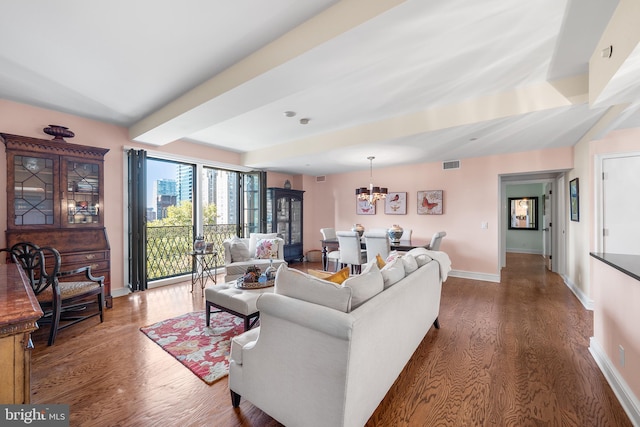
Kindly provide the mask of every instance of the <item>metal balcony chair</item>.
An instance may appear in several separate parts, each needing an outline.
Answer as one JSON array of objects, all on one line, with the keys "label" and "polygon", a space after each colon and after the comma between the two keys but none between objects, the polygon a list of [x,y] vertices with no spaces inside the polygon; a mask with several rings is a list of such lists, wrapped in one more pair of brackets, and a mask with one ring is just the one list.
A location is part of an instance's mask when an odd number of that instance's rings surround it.
[{"label": "metal balcony chair", "polygon": [[[28,242],[22,242],[16,244],[7,250],[11,255],[13,262],[20,264],[27,276],[38,301],[44,313],[40,321],[50,321],[50,329],[48,341],[48,346],[53,345],[58,331],[98,315],[103,323],[104,297],[104,276],[94,277],[89,266],[66,272],[60,272],[61,259],[60,254],[55,248],[38,246]],[[80,274],[84,272],[86,280],[79,281],[63,280],[63,278]],[[97,309],[91,308],[97,304]]]}]

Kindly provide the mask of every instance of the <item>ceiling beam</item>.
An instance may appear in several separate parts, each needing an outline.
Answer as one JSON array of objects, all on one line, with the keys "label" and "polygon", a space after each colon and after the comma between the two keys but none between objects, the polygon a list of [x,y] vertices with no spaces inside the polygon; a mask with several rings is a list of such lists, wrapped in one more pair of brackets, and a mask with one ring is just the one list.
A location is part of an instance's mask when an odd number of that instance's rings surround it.
[{"label": "ceiling beam", "polygon": [[587,77],[584,75],[552,82],[546,82],[529,86],[498,94],[471,99],[455,104],[428,109],[421,111],[313,136],[242,154],[242,164],[250,167],[258,164],[264,164],[265,161],[282,159],[283,156],[292,157],[322,153],[328,150],[391,140],[448,128],[513,116],[587,102]]},{"label": "ceiling beam", "polygon": [[[224,102],[224,109],[218,104],[207,107],[208,103],[261,76],[304,53],[375,17],[404,2],[406,0],[342,0],[235,64],[136,123],[129,128],[129,135],[133,140],[153,144],[162,145],[187,136],[247,110],[246,97],[236,97],[235,102]],[[268,102],[283,97],[282,88],[272,87],[270,93],[262,95],[261,102]]]},{"label": "ceiling beam", "polygon": [[[592,107],[601,105],[605,99],[611,95],[611,91],[616,87],[615,82],[628,61],[629,64],[639,61],[629,61],[631,55],[636,50],[636,57],[640,40],[640,26],[637,19],[640,14],[640,0],[621,0],[606,28],[589,61],[589,103]],[[629,66],[637,67],[637,63]]]}]

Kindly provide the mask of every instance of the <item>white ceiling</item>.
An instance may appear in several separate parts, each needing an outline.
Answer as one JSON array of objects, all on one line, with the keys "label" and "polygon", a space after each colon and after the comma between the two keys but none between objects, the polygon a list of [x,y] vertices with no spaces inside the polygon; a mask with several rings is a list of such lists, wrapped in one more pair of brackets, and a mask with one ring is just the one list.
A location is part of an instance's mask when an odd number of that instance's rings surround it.
[{"label": "white ceiling", "polygon": [[[0,0],[3,21],[0,31],[0,97],[128,127],[132,139],[157,147],[181,138],[242,153],[245,166],[284,172],[322,175],[369,168],[368,156],[376,156],[374,167],[447,160],[574,145],[587,134],[596,137],[612,129],[640,126],[639,49],[615,47],[611,61],[621,59],[619,70],[600,71],[601,52],[609,20],[615,20],[614,9],[630,0],[447,0],[336,0],[249,0],[221,1],[207,0],[113,0],[109,2],[89,2],[82,0]],[[590,89],[594,76],[602,76],[604,89]],[[295,117],[285,117],[284,111],[295,111]],[[310,119],[306,126],[299,123],[301,117]]]}]

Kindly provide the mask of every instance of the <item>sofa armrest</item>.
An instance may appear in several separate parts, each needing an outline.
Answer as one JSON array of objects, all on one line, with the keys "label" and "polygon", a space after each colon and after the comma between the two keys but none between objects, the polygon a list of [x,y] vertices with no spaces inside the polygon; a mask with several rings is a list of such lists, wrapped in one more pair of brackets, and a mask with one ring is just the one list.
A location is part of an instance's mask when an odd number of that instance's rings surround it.
[{"label": "sofa armrest", "polygon": [[326,334],[335,337],[346,340],[350,338],[354,320],[353,316],[335,309],[278,294],[266,293],[260,296],[257,301],[257,307],[262,318],[266,316],[274,316]]}]

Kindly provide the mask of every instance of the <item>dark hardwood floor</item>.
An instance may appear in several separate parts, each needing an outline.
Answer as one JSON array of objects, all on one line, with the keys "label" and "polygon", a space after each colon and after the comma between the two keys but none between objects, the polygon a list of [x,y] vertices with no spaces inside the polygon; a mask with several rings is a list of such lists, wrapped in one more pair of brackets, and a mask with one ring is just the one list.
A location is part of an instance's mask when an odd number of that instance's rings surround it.
[{"label": "dark hardwood floor", "polygon": [[[450,277],[443,287],[439,330],[431,329],[404,370],[368,422],[371,426],[632,426],[589,352],[588,341],[592,333],[592,312],[586,311],[558,276],[545,270],[541,256],[510,254],[500,284]],[[139,327],[205,307],[200,289],[190,294],[190,282],[146,291],[115,299],[102,324],[92,320],[60,332],[53,347],[46,347],[46,329],[35,332],[32,359],[32,403],[41,404],[70,403],[71,426],[274,426],[281,425],[243,399],[239,409],[232,409],[226,377],[209,387],[139,331]],[[292,264],[299,269],[319,268],[319,264]]]}]

